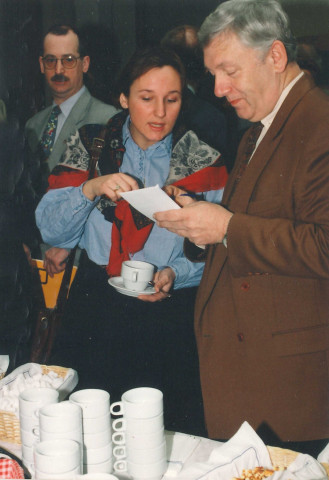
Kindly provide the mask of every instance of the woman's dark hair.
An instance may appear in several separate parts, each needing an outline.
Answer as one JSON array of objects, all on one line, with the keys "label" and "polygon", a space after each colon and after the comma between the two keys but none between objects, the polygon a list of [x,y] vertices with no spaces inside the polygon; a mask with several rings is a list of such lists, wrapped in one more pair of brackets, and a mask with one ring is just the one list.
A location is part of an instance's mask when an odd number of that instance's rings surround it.
[{"label": "woman's dark hair", "polygon": [[117,84],[116,90],[117,98],[122,93],[129,98],[130,88],[134,81],[149,71],[154,68],[160,68],[165,66],[169,66],[176,70],[180,77],[182,89],[183,93],[186,84],[185,71],[184,67],[179,57],[172,51],[158,46],[153,47],[147,47],[136,51],[125,66],[122,71]]}]

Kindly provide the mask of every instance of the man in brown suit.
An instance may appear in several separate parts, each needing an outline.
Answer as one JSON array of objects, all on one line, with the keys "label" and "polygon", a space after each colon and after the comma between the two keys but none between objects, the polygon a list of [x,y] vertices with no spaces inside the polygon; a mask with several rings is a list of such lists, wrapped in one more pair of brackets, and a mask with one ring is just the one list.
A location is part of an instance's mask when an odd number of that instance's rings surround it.
[{"label": "man in brown suit", "polygon": [[[199,35],[204,51],[205,65],[215,78],[215,94],[220,97],[225,96],[241,117],[256,123],[261,122],[263,128],[255,146],[249,136],[253,127],[245,134],[240,144],[235,165],[225,189],[222,206],[201,201],[188,204],[181,209],[155,214],[158,225],[188,238],[195,245],[206,245],[206,265],[196,301],[195,324],[207,428],[210,438],[229,439],[246,419],[266,442],[315,454],[328,442],[329,434],[329,118],[329,99],[296,64],[296,43],[290,31],[287,18],[277,0],[232,0],[221,4],[203,23]],[[180,192],[176,189],[175,193],[178,203]]]}]

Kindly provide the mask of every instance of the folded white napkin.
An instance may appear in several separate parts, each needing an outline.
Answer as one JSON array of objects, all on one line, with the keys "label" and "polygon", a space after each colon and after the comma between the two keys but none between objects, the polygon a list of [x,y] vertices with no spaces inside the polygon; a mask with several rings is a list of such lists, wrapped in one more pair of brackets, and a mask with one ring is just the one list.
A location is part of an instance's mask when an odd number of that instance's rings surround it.
[{"label": "folded white napkin", "polygon": [[[236,434],[228,441],[213,449],[207,460],[202,462],[198,461],[186,468],[184,468],[174,477],[180,480],[230,480],[235,477],[240,477],[243,469],[251,469],[257,466],[262,466],[266,468],[272,468],[271,460],[266,446],[248,423],[244,422]],[[287,470],[275,472],[271,479],[272,480],[327,480],[326,472],[322,466],[313,458],[308,455],[298,455],[295,461],[291,464]]]}]

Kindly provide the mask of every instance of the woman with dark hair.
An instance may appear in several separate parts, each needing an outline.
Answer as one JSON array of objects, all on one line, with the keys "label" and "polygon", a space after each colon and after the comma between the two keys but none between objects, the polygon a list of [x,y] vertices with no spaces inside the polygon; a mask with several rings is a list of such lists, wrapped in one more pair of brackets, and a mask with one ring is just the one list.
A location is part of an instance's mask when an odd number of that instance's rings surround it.
[{"label": "woman with dark hair", "polygon": [[[133,209],[120,196],[120,192],[157,185],[161,187],[174,183],[187,191],[202,195],[213,202],[220,202],[227,175],[219,153],[200,140],[192,131],[186,131],[180,117],[185,78],[184,69],[178,57],[173,53],[156,46],[135,53],[122,73],[119,83],[119,99],[123,111],[111,118],[102,134],[99,126],[92,125],[82,129],[68,143],[66,154],[49,179],[50,189],[37,208],[37,222],[45,241],[55,246],[69,249],[78,244],[84,251],[77,275],[71,290],[67,309],[52,361],[77,369],[80,377],[79,388],[94,387],[109,390],[112,400],[118,400],[124,391],[137,386],[153,386],[161,389],[164,394],[165,424],[167,428],[198,434],[204,434],[202,400],[200,391],[198,364],[193,329],[193,310],[196,288],[201,278],[203,263],[192,263],[184,256],[182,238],[163,229]],[[118,292],[108,284],[109,277],[120,275],[122,261],[127,259],[142,260],[155,264],[154,295],[140,295],[138,299]],[[98,164],[95,178],[88,180],[89,151],[94,137],[98,138],[105,135],[105,142]]]}]

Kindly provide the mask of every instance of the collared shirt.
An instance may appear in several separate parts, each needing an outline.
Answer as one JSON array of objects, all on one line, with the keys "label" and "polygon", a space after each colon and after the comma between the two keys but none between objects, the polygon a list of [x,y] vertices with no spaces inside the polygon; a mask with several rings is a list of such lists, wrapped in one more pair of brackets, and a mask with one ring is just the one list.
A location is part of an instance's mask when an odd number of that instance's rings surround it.
[{"label": "collared shirt", "polygon": [[281,94],[274,108],[271,113],[261,120],[261,122],[264,126],[256,144],[255,151],[262,140],[269,129],[275,117],[284,101],[293,87],[302,76],[305,72],[302,72],[294,78],[284,89]]},{"label": "collared shirt", "polygon": [[[71,249],[78,243],[80,247],[86,250],[90,259],[101,266],[108,263],[111,244],[111,235],[112,223],[105,220],[101,212],[96,208],[99,198],[91,201],[84,195],[81,187],[68,187],[49,191],[43,198],[36,209],[36,220],[44,241],[54,246]],[[183,250],[183,238],[154,224],[151,232],[142,250],[130,256],[134,259],[148,261],[161,269],[169,265],[176,274],[174,288],[180,288],[194,286],[199,284],[204,267],[204,263],[192,263],[185,256]],[[130,118],[128,117],[123,127],[123,141],[126,149],[120,171],[135,176],[144,186],[153,186],[157,184],[163,186],[168,176],[172,144],[172,134],[145,150],[140,149],[132,139],[129,129]],[[205,192],[206,199],[219,204],[222,198],[223,190]]]},{"label": "collared shirt", "polygon": [[[82,88],[76,93],[60,104],[61,112],[58,116],[58,121],[56,130],[55,141],[56,142],[62,128],[72,109],[78,100],[85,91],[87,87],[83,86],[82,87]],[[56,105],[55,103],[52,105]]]}]

